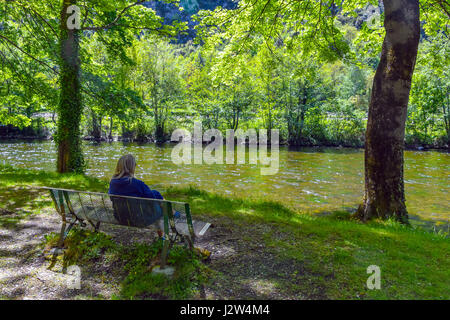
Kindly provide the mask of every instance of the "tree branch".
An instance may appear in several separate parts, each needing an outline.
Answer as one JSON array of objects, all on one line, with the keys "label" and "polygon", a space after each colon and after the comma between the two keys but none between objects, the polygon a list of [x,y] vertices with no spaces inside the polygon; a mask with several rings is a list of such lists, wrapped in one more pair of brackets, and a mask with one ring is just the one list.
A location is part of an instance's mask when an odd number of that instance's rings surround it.
[{"label": "tree branch", "polygon": [[141,4],[145,2],[145,0],[140,0],[127,6],[123,9],[121,11],[117,17],[110,23],[106,25],[102,26],[94,27],[85,27],[81,29],[83,30],[88,30],[95,31],[107,29],[115,25],[118,21],[125,13],[126,11],[135,6]]},{"label": "tree branch", "polygon": [[[450,10],[448,6],[450,5],[444,0],[438,0],[436,1],[438,4],[447,15],[450,19],[450,14],[449,10]],[[444,4],[445,2],[445,6]]]},{"label": "tree branch", "polygon": [[37,16],[51,29],[54,34],[58,37],[58,34],[53,27],[49,24],[47,20],[46,20],[37,12],[32,8],[26,6],[20,2],[18,2],[19,6],[20,6],[25,9],[31,11]]},{"label": "tree branch", "polygon": [[35,61],[44,66],[50,69],[55,73],[57,73],[57,71],[55,70],[50,66],[46,63],[36,58],[24,50],[12,41],[6,37],[0,34],[0,38],[5,40],[5,41],[9,43],[23,53]]}]

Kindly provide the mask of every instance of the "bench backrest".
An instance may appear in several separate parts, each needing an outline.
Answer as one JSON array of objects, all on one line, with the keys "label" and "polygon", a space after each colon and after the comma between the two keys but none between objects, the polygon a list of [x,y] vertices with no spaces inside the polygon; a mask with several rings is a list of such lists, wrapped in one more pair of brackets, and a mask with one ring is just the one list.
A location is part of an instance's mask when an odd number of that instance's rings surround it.
[{"label": "bench backrest", "polygon": [[193,237],[192,220],[188,203],[178,202],[165,200],[142,198],[123,196],[92,192],[80,191],[65,189],[43,187],[49,191],[58,213],[64,217],[72,215],[78,219],[92,224],[98,222],[144,228],[158,221],[162,218],[164,223],[164,231],[168,233],[168,228],[173,222],[173,211],[179,211],[181,215],[186,217],[186,222]]}]

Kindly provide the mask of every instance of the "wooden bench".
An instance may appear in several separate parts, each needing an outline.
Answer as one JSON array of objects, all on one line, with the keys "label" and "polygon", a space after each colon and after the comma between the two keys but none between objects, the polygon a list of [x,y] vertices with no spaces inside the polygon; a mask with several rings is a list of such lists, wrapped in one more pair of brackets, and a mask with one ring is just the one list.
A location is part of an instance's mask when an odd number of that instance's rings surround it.
[{"label": "wooden bench", "polygon": [[[196,237],[203,236],[211,224],[192,220],[189,204],[187,203],[164,200],[132,197],[56,188],[42,187],[48,190],[58,213],[61,217],[62,223],[58,244],[58,248],[62,248],[65,239],[75,224],[85,228],[89,223],[97,232],[103,223],[139,228],[148,228],[153,225],[157,225],[163,232],[158,234],[163,241],[163,247],[161,257],[161,270],[165,267],[169,250],[177,240],[184,240],[192,251]],[[181,213],[179,218],[174,217],[175,212]]]}]

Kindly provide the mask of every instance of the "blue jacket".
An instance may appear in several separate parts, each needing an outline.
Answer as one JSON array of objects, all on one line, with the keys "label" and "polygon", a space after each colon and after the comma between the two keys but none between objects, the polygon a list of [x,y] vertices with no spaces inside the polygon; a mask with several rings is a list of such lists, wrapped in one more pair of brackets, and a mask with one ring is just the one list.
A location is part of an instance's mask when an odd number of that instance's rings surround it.
[{"label": "blue jacket", "polygon": [[119,179],[111,179],[108,193],[114,195],[119,195],[137,197],[155,199],[163,199],[162,195],[156,190],[152,190],[143,182],[135,178],[124,177]]}]

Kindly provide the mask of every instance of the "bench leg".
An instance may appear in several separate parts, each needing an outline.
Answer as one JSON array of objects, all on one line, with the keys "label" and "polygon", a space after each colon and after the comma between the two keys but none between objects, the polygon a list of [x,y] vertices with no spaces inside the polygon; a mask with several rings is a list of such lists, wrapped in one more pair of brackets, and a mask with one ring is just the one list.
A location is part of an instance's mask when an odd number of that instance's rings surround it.
[{"label": "bench leg", "polygon": [[72,222],[67,228],[64,233],[64,234],[63,243],[64,241],[67,237],[68,234],[76,223],[78,222],[76,220]]},{"label": "bench leg", "polygon": [[191,237],[190,236],[186,236],[186,234],[184,237],[185,241],[188,245],[190,250],[193,250],[194,249],[194,245]]},{"label": "bench leg", "polygon": [[[77,221],[76,220],[70,223],[68,227],[66,229],[66,221],[63,220],[60,232],[59,241],[58,239],[57,247],[58,249],[62,249],[64,245],[64,242],[68,234],[73,227]],[[57,250],[55,250],[53,254],[51,263],[48,269],[51,269],[56,263],[57,254]],[[63,266],[63,270],[64,272],[64,268]],[[65,263],[66,262],[62,263],[65,264]]]},{"label": "bench leg", "polygon": [[76,223],[77,223],[77,220],[73,221],[73,223],[72,221],[66,229],[66,221],[63,221],[60,232],[60,235],[57,246],[58,248],[62,248],[64,243],[64,241],[67,237],[68,234]]},{"label": "bench leg", "polygon": [[59,239],[57,244],[57,248],[62,248],[65,239],[66,229],[66,221],[63,220],[61,228],[60,233]]},{"label": "bench leg", "polygon": [[164,269],[166,265],[167,261],[167,259],[169,248],[169,239],[167,239],[163,238],[163,247],[161,255],[161,262],[160,269]]}]

